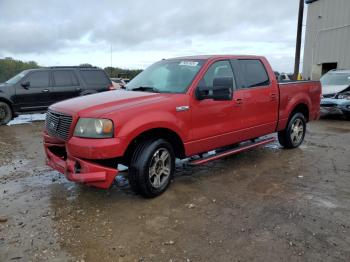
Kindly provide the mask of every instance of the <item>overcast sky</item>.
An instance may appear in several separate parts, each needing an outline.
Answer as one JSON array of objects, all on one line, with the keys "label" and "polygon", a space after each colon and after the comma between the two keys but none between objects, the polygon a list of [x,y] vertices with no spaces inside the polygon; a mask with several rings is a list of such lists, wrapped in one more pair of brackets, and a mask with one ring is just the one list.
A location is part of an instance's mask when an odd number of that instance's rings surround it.
[{"label": "overcast sky", "polygon": [[111,65],[111,45],[112,47],[112,65],[124,68],[143,68],[160,59],[195,54],[250,54],[267,56],[275,70],[291,72],[293,67],[298,6],[298,0],[180,0],[112,0],[108,1],[72,0],[61,0],[57,1],[43,0],[0,0],[0,57],[10,56],[16,59],[37,61],[41,65],[73,65],[88,63],[103,67]]}]

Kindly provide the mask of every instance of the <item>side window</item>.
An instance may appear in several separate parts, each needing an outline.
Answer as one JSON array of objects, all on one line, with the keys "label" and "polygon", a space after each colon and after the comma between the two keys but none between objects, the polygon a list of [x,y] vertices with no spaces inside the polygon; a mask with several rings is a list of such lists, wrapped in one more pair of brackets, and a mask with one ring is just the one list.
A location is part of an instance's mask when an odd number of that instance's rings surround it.
[{"label": "side window", "polygon": [[210,67],[199,84],[208,87],[212,87],[214,78],[221,77],[232,77],[233,79],[233,85],[235,88],[235,84],[233,72],[230,64],[229,61],[218,61],[211,65]]},{"label": "side window", "polygon": [[37,87],[49,87],[49,72],[47,71],[41,71],[37,72],[33,72],[27,77],[26,81],[29,81],[30,83],[30,87],[34,88]]},{"label": "side window", "polygon": [[78,85],[78,81],[77,81],[76,77],[71,70],[59,70],[53,72],[54,82],[55,80],[55,86],[74,86]]},{"label": "side window", "polygon": [[79,84],[80,84],[76,74],[75,72],[71,71],[71,77],[73,85],[74,86],[79,86]]},{"label": "side window", "polygon": [[86,84],[91,85],[107,85],[109,84],[109,80],[107,77],[105,72],[101,70],[80,70],[82,76],[86,83]]},{"label": "side window", "polygon": [[270,84],[269,78],[264,66],[260,60],[239,60],[239,63],[241,71],[245,84],[244,83],[244,88],[250,88],[262,86],[266,86]]}]

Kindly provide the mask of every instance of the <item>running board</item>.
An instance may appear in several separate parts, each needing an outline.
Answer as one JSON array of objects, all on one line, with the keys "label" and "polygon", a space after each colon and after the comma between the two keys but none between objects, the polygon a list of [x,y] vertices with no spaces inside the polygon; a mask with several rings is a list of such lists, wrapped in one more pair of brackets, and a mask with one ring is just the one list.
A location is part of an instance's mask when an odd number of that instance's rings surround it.
[{"label": "running board", "polygon": [[199,165],[204,164],[211,161],[219,159],[223,157],[224,157],[242,152],[253,148],[265,145],[271,143],[275,142],[277,140],[273,137],[269,137],[271,138],[266,138],[249,144],[247,145],[243,145],[236,148],[227,150],[228,151],[221,152],[217,154],[202,158],[190,161],[189,164],[192,165]]}]

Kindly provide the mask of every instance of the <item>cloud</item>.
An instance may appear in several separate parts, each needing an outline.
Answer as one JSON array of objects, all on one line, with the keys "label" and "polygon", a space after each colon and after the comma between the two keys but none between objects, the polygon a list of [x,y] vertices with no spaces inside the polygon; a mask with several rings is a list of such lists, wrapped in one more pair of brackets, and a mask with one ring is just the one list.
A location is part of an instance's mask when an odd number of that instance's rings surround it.
[{"label": "cloud", "polygon": [[92,53],[112,45],[115,50],[126,52],[165,52],[169,54],[194,52],[205,53],[209,51],[215,53],[222,53],[226,50],[235,53],[240,53],[245,50],[258,54],[260,47],[265,47],[266,55],[286,56],[285,51],[294,47],[296,25],[297,5],[296,1],[260,0],[218,0],[214,1],[190,0],[179,0],[175,1],[165,0],[123,1],[104,0],[96,1],[88,0],[62,1],[33,0],[29,1],[9,0],[0,0],[0,49],[3,53],[13,55],[19,54],[24,56],[43,55],[50,56],[56,54],[69,53],[73,50]]}]

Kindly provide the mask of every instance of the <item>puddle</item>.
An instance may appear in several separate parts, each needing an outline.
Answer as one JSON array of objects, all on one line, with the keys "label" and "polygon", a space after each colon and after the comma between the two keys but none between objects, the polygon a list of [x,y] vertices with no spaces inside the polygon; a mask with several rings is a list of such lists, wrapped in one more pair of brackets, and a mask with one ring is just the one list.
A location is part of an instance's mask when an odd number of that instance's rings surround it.
[{"label": "puddle", "polygon": [[282,148],[280,144],[277,142],[273,142],[275,143],[271,143],[264,146],[264,148],[275,149],[281,149]]},{"label": "puddle", "polygon": [[327,199],[322,198],[313,196],[311,195],[309,195],[305,197],[309,200],[310,200],[314,201],[316,205],[321,206],[319,207],[331,208],[329,209],[337,208],[338,206],[338,205]]}]

